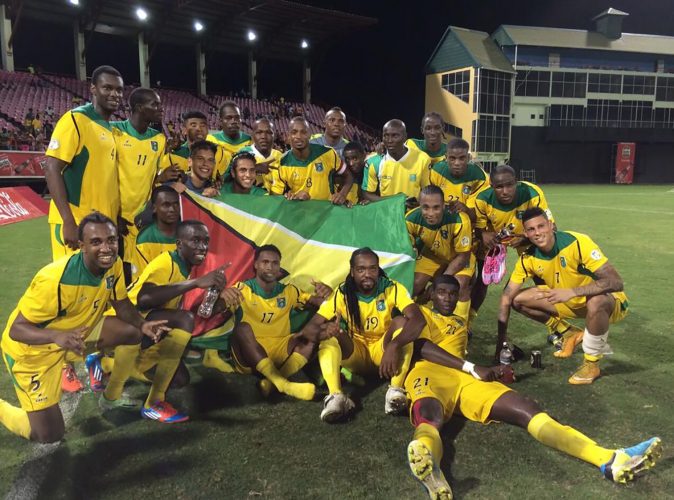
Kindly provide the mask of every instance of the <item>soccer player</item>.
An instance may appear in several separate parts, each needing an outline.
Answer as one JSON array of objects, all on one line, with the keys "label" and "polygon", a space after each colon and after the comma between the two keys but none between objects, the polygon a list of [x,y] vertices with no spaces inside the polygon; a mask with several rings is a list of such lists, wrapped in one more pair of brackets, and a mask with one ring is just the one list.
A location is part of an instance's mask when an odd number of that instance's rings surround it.
[{"label": "soccer player", "polygon": [[[316,293],[312,295],[302,291],[292,284],[283,284],[278,281],[281,275],[281,252],[275,245],[264,245],[256,249],[254,263],[255,277],[246,281],[237,283],[233,288],[223,293],[226,303],[235,302],[238,294],[240,304],[234,313],[236,324],[231,340],[232,354],[238,372],[249,374],[255,370],[265,378],[260,381],[260,390],[267,396],[273,387],[283,393],[302,400],[312,400],[315,393],[315,386],[310,383],[292,383],[287,379],[304,367],[313,353],[317,344],[298,334],[291,334],[290,325],[290,315],[292,310],[307,307],[317,308],[332,292],[329,286],[315,281]],[[228,295],[234,292],[235,299],[231,299]]]},{"label": "soccer player", "polygon": [[[290,137],[291,149],[282,156],[278,171],[278,182],[274,182],[272,186],[272,194],[280,195],[285,194],[286,198],[292,200],[329,200],[334,204],[343,205],[354,181],[351,174],[334,149],[324,146],[309,143],[309,125],[305,118],[297,116],[290,120]],[[331,189],[332,177],[336,174],[343,175],[345,180],[341,190],[333,193]]]},{"label": "soccer player", "polygon": [[93,102],[66,112],[57,123],[46,152],[45,178],[52,197],[49,213],[52,252],[54,260],[72,253],[79,248],[78,235],[78,223],[90,212],[97,211],[117,222],[120,208],[120,199],[118,174],[116,164],[116,147],[112,129],[109,121],[112,114],[118,110],[122,102],[123,82],[120,72],[110,66],[101,66],[93,70],[90,89]]},{"label": "soccer player", "polygon": [[428,112],[423,117],[421,123],[421,132],[424,139],[408,139],[405,144],[408,148],[423,151],[431,158],[431,164],[434,165],[439,162],[444,161],[446,157],[447,146],[443,141],[444,135],[443,120],[440,114],[436,112]]},{"label": "soccer player", "polygon": [[[16,408],[0,398],[0,422],[12,432],[22,437],[43,443],[59,441],[65,432],[63,417],[58,404],[61,396],[61,370],[67,351],[83,357],[86,344],[98,349],[120,345],[138,345],[143,335],[156,341],[165,329],[163,321],[145,321],[129,301],[124,284],[122,261],[117,257],[118,237],[116,227],[111,219],[100,213],[95,212],[83,217],[78,228],[79,253],[64,257],[44,267],[37,273],[8,320],[2,336],[1,346],[4,360],[15,387],[21,408]],[[119,327],[114,335],[103,328],[103,311],[109,301],[119,317],[106,320]]]},{"label": "soccer player", "polygon": [[[161,182],[176,181],[181,177],[183,173],[190,170],[189,159],[192,146],[198,142],[202,142],[209,137],[207,119],[205,115],[198,111],[189,111],[182,114],[182,134],[186,137],[186,141],[176,149],[166,154],[162,160],[162,172],[159,179]],[[225,177],[227,173],[232,154],[224,148],[218,145],[215,155],[215,161],[214,172],[219,177]]]},{"label": "soccer player", "polygon": [[383,128],[383,142],[386,150],[384,154],[378,154],[367,159],[362,186],[363,195],[366,200],[374,201],[401,193],[405,194],[408,199],[408,208],[412,208],[418,204],[417,199],[422,188],[429,184],[429,170],[431,163],[430,157],[424,152],[404,146],[407,138],[406,127],[402,120],[394,119],[387,122]]},{"label": "soccer player", "polygon": [[[522,219],[525,233],[532,246],[519,257],[509,281],[501,296],[498,322],[500,346],[505,339],[511,307],[525,316],[547,325],[562,318],[585,318],[585,330],[576,329],[563,335],[562,349],[553,354],[557,357],[569,357],[577,345],[582,342],[584,362],[568,381],[572,384],[590,384],[600,376],[599,361],[605,353],[611,352],[607,342],[609,324],[621,321],[628,313],[628,301],[623,289],[623,280],[594,241],[588,236],[577,232],[556,231],[546,211],[538,206],[523,212]],[[522,290],[523,283],[530,278],[542,284]]]},{"label": "soccer player", "polygon": [[[180,222],[177,229],[176,250],[162,253],[148,265],[129,290],[129,299],[146,318],[161,320],[172,330],[152,348],[154,353],[141,352],[141,345],[121,346],[115,349],[115,362],[108,384],[99,401],[102,409],[122,408],[127,409],[135,408],[135,402],[122,397],[124,385],[136,366],[138,355],[156,359],[156,370],[152,378],[152,385],[148,396],[141,410],[141,414],[144,418],[156,420],[162,423],[176,423],[188,420],[188,416],[177,411],[165,398],[169,385],[180,365],[182,355],[191,338],[194,322],[193,314],[178,308],[185,293],[195,288],[208,289],[213,286],[223,289],[225,284],[224,269],[228,266],[223,266],[197,279],[190,279],[191,270],[205,260],[209,244],[208,228],[200,221],[189,220]],[[110,327],[111,333],[116,329]]]},{"label": "soccer player", "polygon": [[267,192],[271,192],[271,187],[275,178],[278,174],[278,167],[283,152],[273,148],[275,132],[273,123],[267,118],[263,117],[255,121],[253,131],[253,144],[242,148],[240,152],[249,152],[253,154],[256,162],[257,175],[256,184],[263,187]]},{"label": "soccer player", "polygon": [[[360,375],[378,371],[380,377],[392,379],[386,394],[385,414],[398,414],[406,408],[407,400],[403,386],[413,352],[412,342],[418,337],[425,324],[422,314],[403,285],[388,278],[380,267],[378,255],[368,247],[354,251],[350,260],[350,271],[345,280],[322,305],[302,331],[302,335],[314,343],[320,341],[318,353],[319,364],[330,393],[325,399],[321,419],[327,422],[334,422],[347,416],[354,408],[354,403],[342,390],[340,376],[340,365]],[[346,330],[339,328],[340,320],[346,321]]]},{"label": "soccer player", "polygon": [[133,90],[129,96],[130,118],[119,122],[111,122],[115,135],[121,206],[120,224],[118,229],[123,238],[121,255],[124,263],[127,285],[131,282],[131,267],[135,253],[135,246],[138,230],[133,222],[135,217],[144,207],[151,195],[154,180],[158,173],[165,148],[166,140],[162,132],[151,127],[151,123],[161,123],[163,114],[162,104],[159,95],[151,89],[139,87]]},{"label": "soccer player", "polygon": [[213,197],[218,195],[218,191],[214,178],[214,170],[216,163],[216,155],[218,151],[218,147],[213,143],[209,141],[197,141],[191,145],[188,162],[188,172],[181,181],[175,182],[172,186],[177,192],[182,193],[187,189],[207,197]]},{"label": "soccer player", "polygon": [[[347,202],[353,205],[357,204],[362,198],[361,187],[365,165],[365,161],[366,153],[364,148],[359,142],[349,142],[344,146],[343,153],[343,160],[350,172],[353,178],[353,184],[347,196]],[[346,180],[342,174],[336,174],[334,178],[335,188],[338,191]]]},{"label": "soccer player", "polygon": [[467,330],[464,320],[452,314],[458,298],[459,285],[455,278],[442,274],[433,280],[432,289],[433,310],[421,306],[428,326],[415,343],[415,350],[421,357],[410,370],[405,383],[411,402],[410,415],[412,424],[415,428],[413,439],[408,446],[408,461],[412,473],[426,488],[432,499],[451,499],[451,490],[440,469],[443,451],[440,429],[456,413],[470,420],[483,423],[499,421],[523,428],[537,441],[598,467],[607,479],[620,483],[628,482],[639,472],[652,467],[661,454],[661,440],[655,437],[626,449],[605,449],[572,427],[561,424],[549,416],[538,404],[497,381],[510,367],[481,367],[463,359],[467,342]]},{"label": "soccer player", "polygon": [[423,188],[419,198],[420,206],[408,212],[405,219],[408,232],[418,255],[415,267],[413,297],[425,297],[419,302],[425,302],[427,297],[424,292],[429,281],[435,276],[442,273],[455,276],[461,285],[457,314],[467,321],[469,312],[470,302],[471,279],[474,273],[475,259],[471,252],[472,242],[472,228],[468,215],[463,212],[453,212],[445,207],[443,192],[438,186],[430,185]]},{"label": "soccer player", "polygon": [[221,131],[208,135],[207,140],[215,143],[221,146],[232,155],[236,153],[243,148],[251,145],[252,141],[251,136],[241,131],[241,113],[237,104],[232,101],[225,101],[220,107],[219,112]]},{"label": "soccer player", "polygon": [[324,133],[311,136],[310,143],[330,147],[336,150],[340,158],[344,158],[343,149],[350,142],[344,138],[344,132],[346,125],[346,116],[340,107],[333,107],[325,113],[324,124]]},{"label": "soccer player", "polygon": [[268,194],[265,190],[255,185],[256,177],[256,160],[252,153],[243,150],[235,154],[232,160],[230,168],[232,181],[223,183],[218,198],[226,194],[249,194],[258,196]]}]

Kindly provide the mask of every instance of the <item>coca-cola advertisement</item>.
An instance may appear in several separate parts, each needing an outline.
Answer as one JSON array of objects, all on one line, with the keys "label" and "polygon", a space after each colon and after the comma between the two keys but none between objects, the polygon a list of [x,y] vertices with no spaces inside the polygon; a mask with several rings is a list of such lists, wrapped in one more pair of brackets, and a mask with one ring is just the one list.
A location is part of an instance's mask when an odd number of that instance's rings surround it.
[{"label": "coca-cola advertisement", "polygon": [[44,177],[44,169],[46,162],[46,155],[42,152],[5,151],[0,151],[0,178],[40,177]]}]

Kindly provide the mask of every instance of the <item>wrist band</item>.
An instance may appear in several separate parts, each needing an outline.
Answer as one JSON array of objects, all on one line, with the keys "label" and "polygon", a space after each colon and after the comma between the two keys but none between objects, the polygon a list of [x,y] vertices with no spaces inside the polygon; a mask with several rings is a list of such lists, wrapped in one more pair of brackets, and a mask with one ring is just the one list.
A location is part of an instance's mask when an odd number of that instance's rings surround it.
[{"label": "wrist band", "polygon": [[481,378],[477,373],[475,370],[475,364],[471,362],[465,360],[461,370],[472,375],[475,379],[480,380],[481,380]]}]

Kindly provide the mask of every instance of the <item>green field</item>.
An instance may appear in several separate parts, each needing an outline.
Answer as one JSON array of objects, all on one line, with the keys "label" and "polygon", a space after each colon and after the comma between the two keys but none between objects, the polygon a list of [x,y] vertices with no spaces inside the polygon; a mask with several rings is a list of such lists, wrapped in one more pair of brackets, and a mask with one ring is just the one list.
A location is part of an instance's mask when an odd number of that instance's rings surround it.
[{"label": "green field", "polygon": [[[92,393],[84,393],[67,427],[66,439],[55,450],[25,442],[0,427],[0,494],[15,493],[24,498],[129,498],[171,496],[178,498],[389,498],[424,498],[424,491],[409,475],[404,452],[413,431],[406,418],[383,415],[384,385],[351,388],[359,410],[351,423],[330,426],[319,421],[321,402],[299,402],[280,397],[268,402],[259,397],[252,377],[222,374],[191,364],[192,385],[169,393],[169,399],[190,412],[191,422],[169,426],[142,420],[135,414],[115,414],[102,418]],[[559,228],[591,234],[623,276],[631,310],[625,321],[611,328],[610,343],[616,354],[603,362],[603,377],[592,386],[570,386],[565,381],[582,359],[580,352],[566,360],[555,360],[545,342],[545,329],[515,314],[511,323],[511,338],[524,350],[543,349],[543,371],[531,369],[526,362],[515,365],[520,380],[514,388],[540,402],[552,416],[581,430],[606,447],[628,446],[657,434],[663,439],[664,455],[656,468],[626,487],[609,483],[591,466],[540,445],[522,430],[499,424],[483,426],[457,418],[444,428],[445,458],[442,466],[457,498],[666,498],[674,492],[674,430],[672,381],[674,377],[674,300],[674,190],[671,186],[544,186]],[[0,227],[0,315],[4,322],[36,270],[50,259],[46,218]],[[469,358],[485,364],[493,353],[499,287],[493,287],[476,323]],[[0,375],[0,397],[17,403],[7,374]],[[146,388],[137,384],[130,391],[141,396]]]}]

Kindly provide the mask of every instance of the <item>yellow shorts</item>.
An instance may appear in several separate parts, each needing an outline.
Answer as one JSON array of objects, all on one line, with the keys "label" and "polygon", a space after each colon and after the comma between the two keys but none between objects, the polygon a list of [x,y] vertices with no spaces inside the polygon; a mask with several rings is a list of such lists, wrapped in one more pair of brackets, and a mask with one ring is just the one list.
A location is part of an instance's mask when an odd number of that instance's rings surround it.
[{"label": "yellow shorts", "polygon": [[123,236],[123,252],[122,261],[128,263],[132,263],[136,252],[136,241],[139,231],[136,225],[132,224],[133,225],[127,226],[128,230],[128,234],[125,236]]},{"label": "yellow shorts", "polygon": [[59,403],[61,395],[61,374],[66,352],[60,349],[53,351],[46,351],[37,355],[23,356],[15,361],[7,352],[3,353],[3,358],[12,379],[21,408],[28,412],[43,410]]},{"label": "yellow shorts", "polygon": [[[416,261],[415,268],[415,272],[429,276],[434,277],[438,271],[445,268],[448,264],[448,262],[431,255],[424,253],[421,254]],[[464,276],[471,278],[475,272],[476,266],[476,260],[475,255],[471,252],[469,261],[466,267],[457,272],[454,276]]]},{"label": "yellow shorts", "polygon": [[[375,342],[369,344],[358,338],[352,337],[353,345],[353,351],[350,357],[342,360],[341,365],[358,374],[365,375],[375,373],[380,365],[384,352],[384,340],[387,335],[383,335],[380,339]],[[395,337],[402,331],[401,327],[392,333],[391,338]]]},{"label": "yellow shorts", "polygon": [[414,366],[405,380],[405,388],[411,401],[410,410],[416,401],[426,398],[432,398],[437,400],[442,404],[445,421],[449,420],[453,413],[459,413],[470,420],[483,423],[489,423],[489,417],[494,403],[504,394],[512,390],[499,382],[486,382],[477,380],[471,375],[455,369],[448,368],[426,361],[419,361]]},{"label": "yellow shorts", "polygon": [[[576,297],[572,306],[567,303],[562,303],[554,304],[560,318],[570,318],[568,319],[584,318],[587,316],[586,297]],[[616,323],[623,320],[627,315],[629,311],[629,304],[627,296],[624,292],[615,292],[610,294],[615,299],[613,311],[609,318],[609,323]],[[549,290],[548,285],[538,285],[537,289]]]},{"label": "yellow shorts", "polygon": [[[288,351],[288,345],[293,336],[290,333],[286,336],[280,337],[256,337],[256,341],[260,344],[276,367],[280,367],[286,360],[289,356]],[[232,351],[232,357],[235,363],[235,368],[237,372],[244,374],[249,374],[253,373],[253,368],[244,366],[237,358],[233,349]]]},{"label": "yellow shorts", "polygon": [[62,224],[50,223],[50,235],[53,260],[54,261],[58,259],[67,255],[71,255],[75,253],[80,250],[73,250],[64,244],[63,235]]}]

